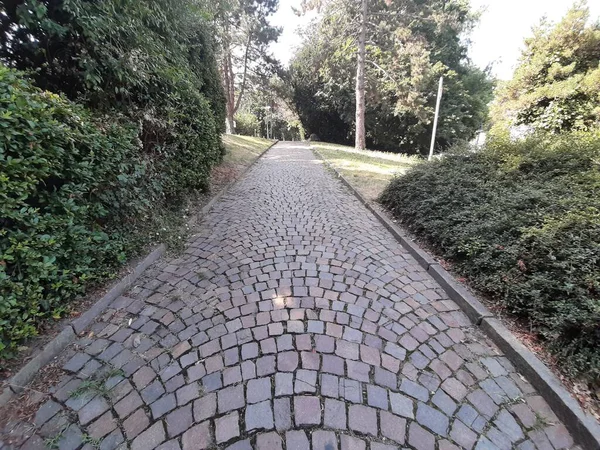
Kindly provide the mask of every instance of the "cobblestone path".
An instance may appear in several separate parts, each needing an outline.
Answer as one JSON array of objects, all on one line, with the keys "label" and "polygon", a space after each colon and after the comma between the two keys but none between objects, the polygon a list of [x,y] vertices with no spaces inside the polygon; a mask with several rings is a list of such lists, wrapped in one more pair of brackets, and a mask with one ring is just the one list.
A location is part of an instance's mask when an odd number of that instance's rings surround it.
[{"label": "cobblestone path", "polygon": [[155,265],[126,297],[120,297],[66,356],[63,377],[36,415],[37,432],[23,447],[87,448],[178,449],[228,448],[345,450],[426,449],[559,449],[573,447],[572,438],[534,388],[523,379],[500,351],[469,323],[467,318],[420,266],[316,158],[305,144],[283,143],[276,146],[214,206],[180,258]]}]

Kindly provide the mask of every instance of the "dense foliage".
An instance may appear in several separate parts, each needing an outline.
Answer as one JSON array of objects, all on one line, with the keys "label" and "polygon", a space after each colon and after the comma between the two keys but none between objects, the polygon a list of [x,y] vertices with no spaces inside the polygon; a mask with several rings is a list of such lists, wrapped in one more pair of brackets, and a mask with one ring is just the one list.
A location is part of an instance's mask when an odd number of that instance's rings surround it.
[{"label": "dense foliage", "polygon": [[289,105],[289,90],[285,80],[273,75],[269,81],[253,86],[247,93],[236,116],[236,134],[267,137],[267,123],[269,130],[269,136],[274,139],[289,140],[304,140],[304,132],[302,125],[293,107]]},{"label": "dense foliage", "polygon": [[[369,2],[370,12],[366,51],[366,126],[368,147],[411,153],[425,152],[429,145],[438,83],[441,74],[446,78],[438,132],[438,148],[445,148],[459,140],[469,140],[487,118],[487,103],[491,100],[492,84],[487,73],[469,64],[466,58],[467,48],[461,36],[469,30],[475,20],[466,0],[443,1],[439,0],[386,2],[375,0]],[[307,31],[303,45],[293,59],[291,65],[291,81],[295,106],[307,133],[317,133],[322,139],[339,143],[349,143],[353,140],[355,113],[356,38],[356,22],[358,2],[343,0],[333,0],[325,6],[322,20],[316,23]]]},{"label": "dense foliage", "polygon": [[503,85],[499,91],[493,109],[496,125],[502,128],[518,125],[526,125],[534,129],[548,131],[554,133],[573,130],[583,131],[600,129],[600,22],[590,23],[589,11],[582,2],[571,9],[561,21],[554,25],[544,22],[534,30],[534,36],[525,40],[525,47],[518,66],[512,79]]},{"label": "dense foliage", "polygon": [[2,230],[0,234],[0,355],[4,356],[22,338],[33,335],[40,318],[64,313],[67,301],[85,290],[89,282],[104,277],[149,238],[147,229],[175,210],[189,191],[206,188],[211,167],[222,158],[220,136],[225,120],[225,105],[214,53],[215,46],[209,8],[196,0],[108,0],[100,2],[77,0],[17,0],[2,3],[0,14],[0,58],[9,66],[28,71],[33,83],[22,74],[0,67],[0,189]]},{"label": "dense foliage", "polygon": [[600,134],[588,135],[534,136],[516,142],[501,138],[490,140],[481,152],[458,151],[433,162],[420,164],[404,176],[393,180],[380,199],[408,228],[426,241],[442,256],[453,262],[456,271],[467,277],[473,286],[485,293],[507,311],[528,319],[533,329],[546,339],[550,349],[556,353],[565,370],[594,379],[600,377]]},{"label": "dense foliage", "polygon": [[278,65],[277,61],[270,55],[269,48],[270,43],[276,41],[281,30],[271,24],[268,18],[277,10],[279,0],[228,0],[215,3],[217,7],[216,21],[218,30],[219,42],[219,56],[220,70],[226,98],[226,133],[231,134],[237,132],[234,119],[248,92],[261,87],[268,83],[268,79]]}]

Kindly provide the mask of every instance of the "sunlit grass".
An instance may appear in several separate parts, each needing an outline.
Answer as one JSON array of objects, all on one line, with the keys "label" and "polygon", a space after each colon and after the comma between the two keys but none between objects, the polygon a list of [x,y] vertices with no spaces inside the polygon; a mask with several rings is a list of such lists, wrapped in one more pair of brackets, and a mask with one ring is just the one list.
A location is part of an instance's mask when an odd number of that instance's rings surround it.
[{"label": "sunlit grass", "polygon": [[223,135],[222,139],[226,149],[226,153],[223,162],[225,164],[230,164],[236,166],[246,166],[253,162],[265,149],[272,145],[274,141],[262,138],[237,135]]},{"label": "sunlit grass", "polygon": [[356,150],[352,147],[326,143],[315,142],[312,145],[321,155],[325,159],[345,177],[359,192],[369,200],[376,199],[394,176],[402,174],[418,161],[420,157],[403,154],[367,150],[363,151]]}]

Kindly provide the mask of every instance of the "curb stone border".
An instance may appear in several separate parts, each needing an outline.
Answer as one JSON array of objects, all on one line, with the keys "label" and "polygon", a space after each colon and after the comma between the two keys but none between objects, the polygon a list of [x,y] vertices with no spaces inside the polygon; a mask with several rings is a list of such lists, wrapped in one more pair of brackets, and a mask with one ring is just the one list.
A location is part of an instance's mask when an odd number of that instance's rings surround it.
[{"label": "curb stone border", "polygon": [[567,428],[576,442],[589,449],[600,450],[600,425],[593,417],[586,414],[560,381],[542,361],[519,341],[485,306],[447,271],[436,262],[433,257],[424,251],[399,227],[382,212],[373,207],[349,182],[335,167],[324,158],[314,146],[310,144],[310,150],[334,172],[341,181],[355,196],[405,248],[418,262],[440,285],[451,299],[455,301],[472,322],[480,328],[505,354],[508,358],[524,375],[540,393]]},{"label": "curb stone border", "polygon": [[[144,271],[161,257],[166,251],[166,244],[159,244],[138,264],[89,309],[80,316],[72,321],[54,338],[44,346],[43,350],[24,366],[12,377],[3,383],[5,386],[3,391],[0,395],[0,407],[4,406],[11,400],[14,395],[23,391],[28,383],[35,377],[39,370],[60,354],[66,347],[74,341],[78,334],[86,328],[100,315],[105,311],[112,302],[131,288]],[[188,226],[196,224],[202,217],[206,215],[218,200],[261,159],[267,151],[280,141],[277,140],[259,154],[255,160],[249,165],[233,180],[228,183],[216,194],[210,200],[204,207],[187,222]]]}]

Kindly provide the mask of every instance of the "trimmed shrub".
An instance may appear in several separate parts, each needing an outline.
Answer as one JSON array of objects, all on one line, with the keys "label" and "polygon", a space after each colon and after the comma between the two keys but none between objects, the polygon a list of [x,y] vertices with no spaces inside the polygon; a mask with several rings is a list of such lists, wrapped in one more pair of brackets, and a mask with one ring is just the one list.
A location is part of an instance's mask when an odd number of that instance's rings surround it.
[{"label": "trimmed shrub", "polygon": [[59,317],[67,311],[69,300],[84,292],[89,284],[113,274],[117,265],[151,241],[165,238],[182,220],[179,208],[187,195],[207,187],[211,168],[221,160],[224,150],[219,138],[225,124],[225,102],[216,64],[214,31],[208,6],[193,0],[110,0],[95,2],[83,0],[20,0],[5,7],[0,15],[0,61],[14,69],[26,71],[30,79],[0,65],[0,266],[0,358],[7,357],[20,340],[36,333],[40,320],[50,316]]},{"label": "trimmed shrub", "polygon": [[600,135],[533,136],[521,141],[498,138],[490,140],[482,151],[474,153],[459,148],[436,161],[422,163],[392,181],[379,199],[405,226],[425,241],[444,258],[452,261],[457,272],[466,277],[474,287],[487,295],[507,312],[526,319],[557,356],[567,372],[595,379],[600,378]]},{"label": "trimmed shrub", "polygon": [[[0,65],[0,213],[0,356],[7,356],[21,339],[34,335],[40,320],[50,316],[58,317],[67,310],[69,300],[82,293],[91,282],[105,278],[140,244],[148,241],[148,237],[140,236],[140,223],[145,222],[181,198],[185,192],[204,186],[211,166],[218,157],[218,138],[212,121],[187,120],[171,110],[175,125],[159,134],[166,137],[162,152],[154,146],[149,154],[140,141],[141,125],[118,116],[95,116],[86,109],[59,96],[36,88],[19,73]],[[200,97],[186,99],[191,112],[198,117],[211,117],[208,102]]]}]

